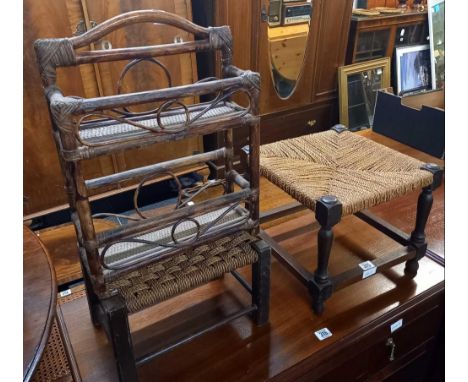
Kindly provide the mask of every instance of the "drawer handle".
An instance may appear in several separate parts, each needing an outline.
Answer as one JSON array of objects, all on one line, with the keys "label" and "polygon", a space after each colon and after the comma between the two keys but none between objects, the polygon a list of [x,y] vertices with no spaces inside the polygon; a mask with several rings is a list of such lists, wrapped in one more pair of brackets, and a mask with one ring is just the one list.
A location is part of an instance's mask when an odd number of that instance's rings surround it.
[{"label": "drawer handle", "polygon": [[312,127],[316,124],[316,120],[309,120],[307,123],[308,126]]},{"label": "drawer handle", "polygon": [[386,344],[386,346],[390,346],[391,348],[390,352],[389,361],[393,361],[395,358],[395,353],[396,345],[393,339],[394,338],[388,338]]}]

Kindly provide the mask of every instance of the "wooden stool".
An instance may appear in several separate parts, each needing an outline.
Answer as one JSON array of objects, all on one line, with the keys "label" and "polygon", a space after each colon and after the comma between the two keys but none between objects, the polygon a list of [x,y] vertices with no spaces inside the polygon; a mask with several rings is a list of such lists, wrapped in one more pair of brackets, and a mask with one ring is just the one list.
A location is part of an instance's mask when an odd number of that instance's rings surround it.
[{"label": "wooden stool", "polygon": [[[337,125],[328,131],[277,142],[260,147],[260,173],[305,206],[315,212],[316,219],[320,225],[318,236],[318,263],[314,273],[308,271],[264,233],[262,237],[271,245],[277,258],[293,272],[306,286],[311,294],[314,312],[321,314],[324,308],[324,301],[330,297],[333,291],[363,279],[363,272],[373,273],[406,261],[405,273],[414,278],[418,269],[418,260],[425,255],[427,246],[424,231],[433,201],[432,191],[440,185],[442,177],[442,171],[437,165],[424,163],[348,131],[344,125]],[[346,215],[355,215],[402,245],[403,249],[331,278],[328,273],[328,264],[333,242],[333,227]],[[411,235],[406,234],[379,218],[364,210],[371,207],[392,200],[422,187],[422,192],[418,200],[416,222],[415,228]]]}]

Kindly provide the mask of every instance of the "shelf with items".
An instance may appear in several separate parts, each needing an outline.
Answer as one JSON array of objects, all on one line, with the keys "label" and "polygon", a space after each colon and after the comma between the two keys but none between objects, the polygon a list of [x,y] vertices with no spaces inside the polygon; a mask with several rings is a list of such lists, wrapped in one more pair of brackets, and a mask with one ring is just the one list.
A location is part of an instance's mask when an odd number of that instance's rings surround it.
[{"label": "shelf with items", "polygon": [[[400,14],[390,15],[385,15],[374,17],[364,17],[352,16],[346,59],[346,64],[351,64],[369,59],[373,59],[385,57],[393,57],[395,47],[427,42],[428,32],[428,25],[427,12],[419,12],[415,10],[411,10]],[[376,49],[376,43],[380,51],[379,55],[366,56],[365,51],[369,49]]]}]

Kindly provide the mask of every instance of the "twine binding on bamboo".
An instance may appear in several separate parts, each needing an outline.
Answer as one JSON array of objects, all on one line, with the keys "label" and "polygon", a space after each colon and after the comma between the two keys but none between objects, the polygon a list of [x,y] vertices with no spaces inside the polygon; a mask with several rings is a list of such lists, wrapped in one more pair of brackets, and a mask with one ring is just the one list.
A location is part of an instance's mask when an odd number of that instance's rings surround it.
[{"label": "twine binding on bamboo", "polygon": [[433,177],[431,173],[420,168],[424,163],[356,134],[346,131],[340,133],[331,130],[324,132],[281,141],[261,146],[260,151],[260,170],[262,175],[310,209],[315,211],[315,201],[324,195],[335,195],[343,205],[343,215],[351,214],[391,200],[431,184]]}]

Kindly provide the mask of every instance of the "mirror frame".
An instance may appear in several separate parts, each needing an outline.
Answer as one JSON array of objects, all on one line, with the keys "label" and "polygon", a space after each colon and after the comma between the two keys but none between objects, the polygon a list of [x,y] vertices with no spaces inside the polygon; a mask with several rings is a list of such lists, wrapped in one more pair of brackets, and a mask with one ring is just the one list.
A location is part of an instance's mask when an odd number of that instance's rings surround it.
[{"label": "mirror frame", "polygon": [[348,127],[349,123],[348,100],[348,77],[351,75],[358,74],[364,71],[381,68],[383,69],[381,90],[390,87],[391,63],[390,57],[387,57],[358,63],[340,67],[338,69],[338,83],[339,99],[340,123]]},{"label": "mirror frame", "polygon": [[[269,66],[270,78],[272,82],[272,86],[274,91],[278,98],[285,101],[292,97],[296,91],[301,80],[304,74],[304,70],[305,64],[307,60],[309,50],[310,40],[310,34],[311,30],[314,11],[314,0],[310,0],[311,10],[310,19],[308,23],[308,31],[304,49],[304,53],[299,74],[291,91],[286,97],[282,97],[277,90],[274,76],[273,72],[271,43],[268,37],[268,28],[270,28],[268,22],[265,22],[266,28],[266,32],[268,48],[268,62]],[[269,10],[270,0],[265,0],[264,8]],[[291,4],[295,4],[292,1]]]}]

